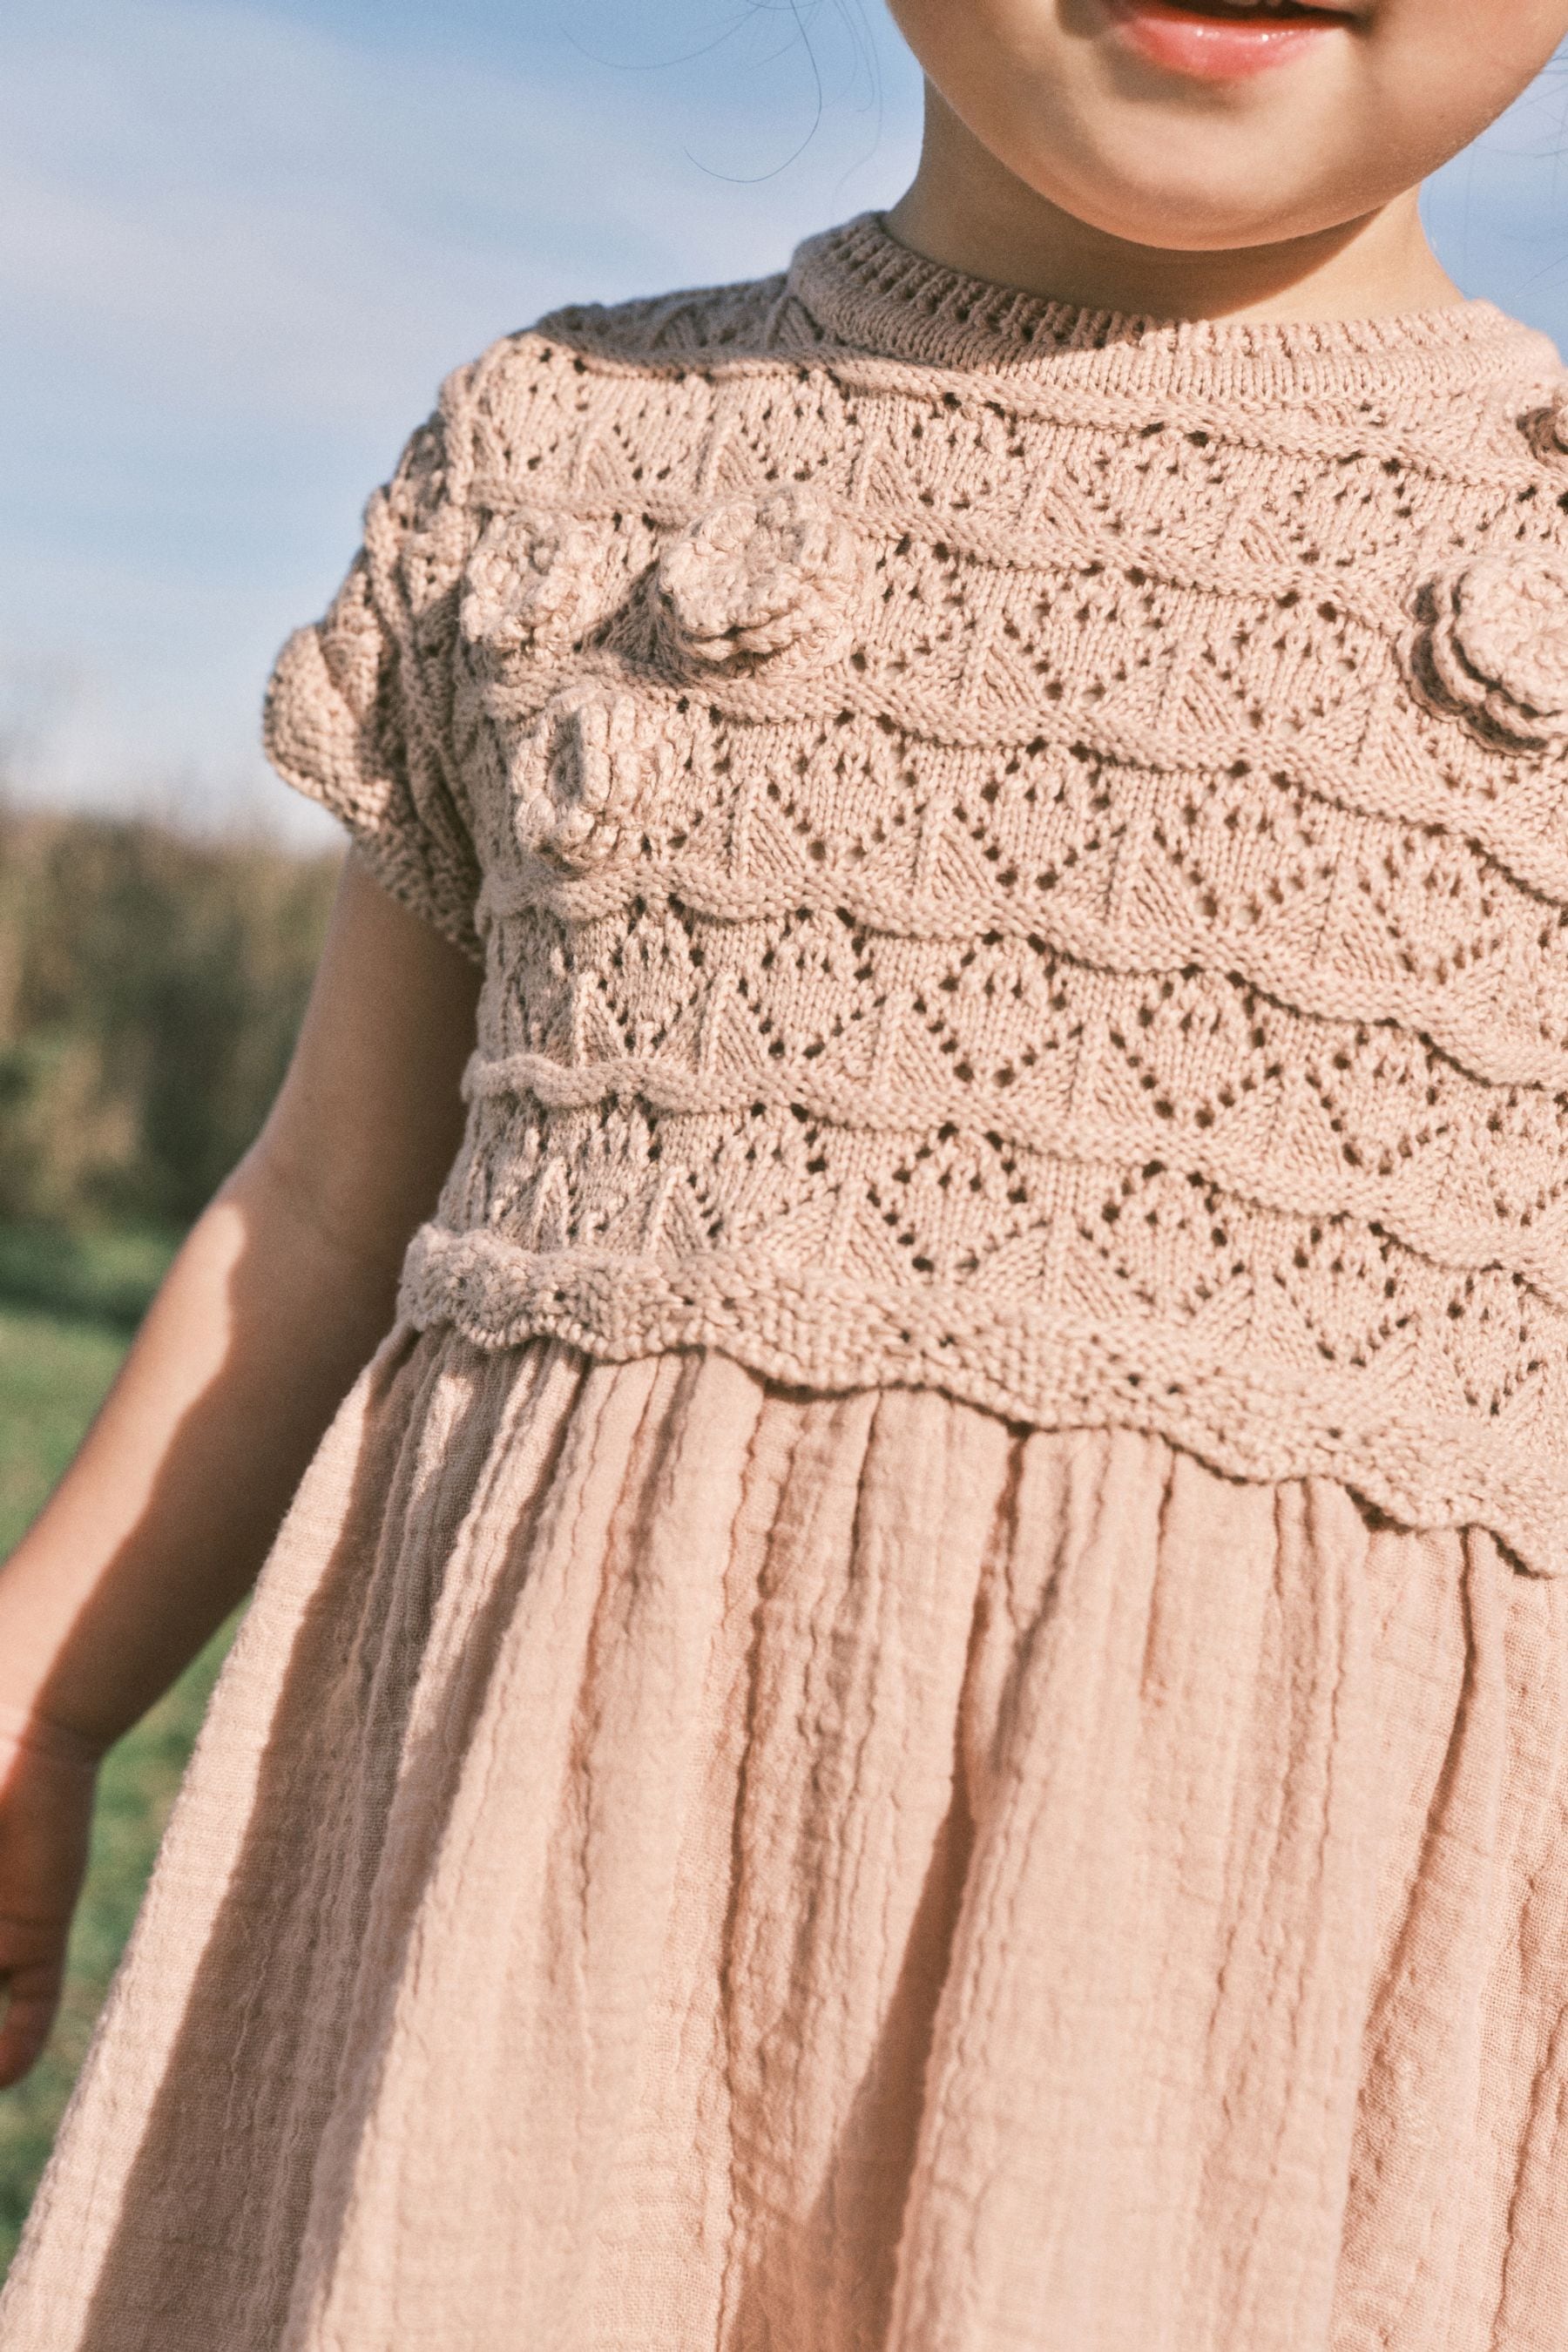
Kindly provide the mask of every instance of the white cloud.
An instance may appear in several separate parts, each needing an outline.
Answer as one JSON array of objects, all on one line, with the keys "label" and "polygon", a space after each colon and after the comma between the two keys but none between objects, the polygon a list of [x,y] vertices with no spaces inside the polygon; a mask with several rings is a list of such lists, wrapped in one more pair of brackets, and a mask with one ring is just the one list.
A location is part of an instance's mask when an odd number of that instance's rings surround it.
[{"label": "white cloud", "polygon": [[[70,0],[10,32],[0,89],[0,197],[12,234],[0,257],[0,299],[58,327],[83,357],[107,339],[161,395],[199,404],[221,391],[257,415],[361,415],[411,367],[443,369],[484,338],[560,299],[771,267],[819,210],[820,184],[845,171],[843,125],[805,168],[742,191],[712,179],[682,153],[679,120],[649,108],[647,80],[594,68],[560,43],[510,76],[481,69],[460,56],[360,49],[295,22],[211,0]],[[907,113],[877,175],[878,194],[896,187],[909,155]],[[757,85],[733,110],[755,130]]]}]

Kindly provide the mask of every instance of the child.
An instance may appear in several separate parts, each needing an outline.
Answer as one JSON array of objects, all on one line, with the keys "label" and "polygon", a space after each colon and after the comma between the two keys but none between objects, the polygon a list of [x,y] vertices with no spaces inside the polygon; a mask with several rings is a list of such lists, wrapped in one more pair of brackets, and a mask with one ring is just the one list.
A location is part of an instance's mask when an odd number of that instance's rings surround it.
[{"label": "child", "polygon": [[554,317],[457,371],[406,451],[327,618],[285,648],[268,696],[273,761],[347,822],[354,845],[298,1057],[265,1133],[190,1238],[80,1458],[0,1581],[6,2078],[31,2062],[53,2005],[98,1759],[260,1575],[0,2312],[2,2352],[1536,2352],[1568,2340],[1568,391],[1549,343],[1449,284],[1422,238],[1415,187],[1522,89],[1568,29],[1568,1],[900,0],[931,88],[925,153],[900,204],[808,241],[776,279]]}]

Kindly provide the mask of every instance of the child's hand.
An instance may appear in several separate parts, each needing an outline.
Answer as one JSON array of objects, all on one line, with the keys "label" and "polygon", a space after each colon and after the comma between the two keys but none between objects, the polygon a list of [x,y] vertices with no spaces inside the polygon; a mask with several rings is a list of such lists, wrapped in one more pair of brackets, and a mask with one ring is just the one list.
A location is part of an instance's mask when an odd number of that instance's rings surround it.
[{"label": "child's hand", "polygon": [[0,1720],[0,1982],[6,1994],[0,2031],[0,2087],[11,2085],[29,2071],[42,2050],[59,2003],[68,1930],[86,1866],[96,1778],[96,1761],[84,1742],[78,1751],[70,1735],[46,1726],[34,1727],[5,1710]]}]

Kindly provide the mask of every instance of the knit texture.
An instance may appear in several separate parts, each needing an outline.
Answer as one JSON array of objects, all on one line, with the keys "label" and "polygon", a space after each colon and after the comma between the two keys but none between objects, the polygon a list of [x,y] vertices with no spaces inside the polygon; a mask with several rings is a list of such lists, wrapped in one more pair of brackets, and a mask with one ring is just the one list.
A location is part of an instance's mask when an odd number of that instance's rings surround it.
[{"label": "knit texture", "polygon": [[494,1349],[544,1332],[616,1360],[700,1343],[812,1388],[926,1384],[1034,1425],[1131,1425],[1248,1478],[1329,1474],[1411,1526],[1485,1525],[1536,1570],[1568,1571],[1568,397],[1552,345],[1481,301],[1372,323],[1159,325],[1024,298],[913,257],[869,216],[803,245],[786,276],[737,288],[555,316],[458,372],[367,517],[365,545],[327,619],[285,648],[268,697],[268,748],[286,777],[345,816],[384,883],[487,965],[465,1147],[405,1266],[402,1311]]}]

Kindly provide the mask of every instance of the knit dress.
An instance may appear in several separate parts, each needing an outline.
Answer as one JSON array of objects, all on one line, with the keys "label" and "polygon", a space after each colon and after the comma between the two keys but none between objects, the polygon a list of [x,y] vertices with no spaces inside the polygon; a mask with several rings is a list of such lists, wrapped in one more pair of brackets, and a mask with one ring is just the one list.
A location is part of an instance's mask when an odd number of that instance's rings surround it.
[{"label": "knit dress", "polygon": [[268,749],[286,778],[340,813],[384,883],[485,965],[466,1142],[405,1268],[397,1321],[336,1417],[287,1517],[224,1673],[0,2311],[5,2352],[1563,2352],[1568,2322],[1568,396],[1551,345],[1481,301],[1367,323],[1157,323],[1026,299],[914,257],[870,216],[810,241],[774,279],[547,320],[456,373],[384,492],[332,611],[286,647],[269,691]]}]

